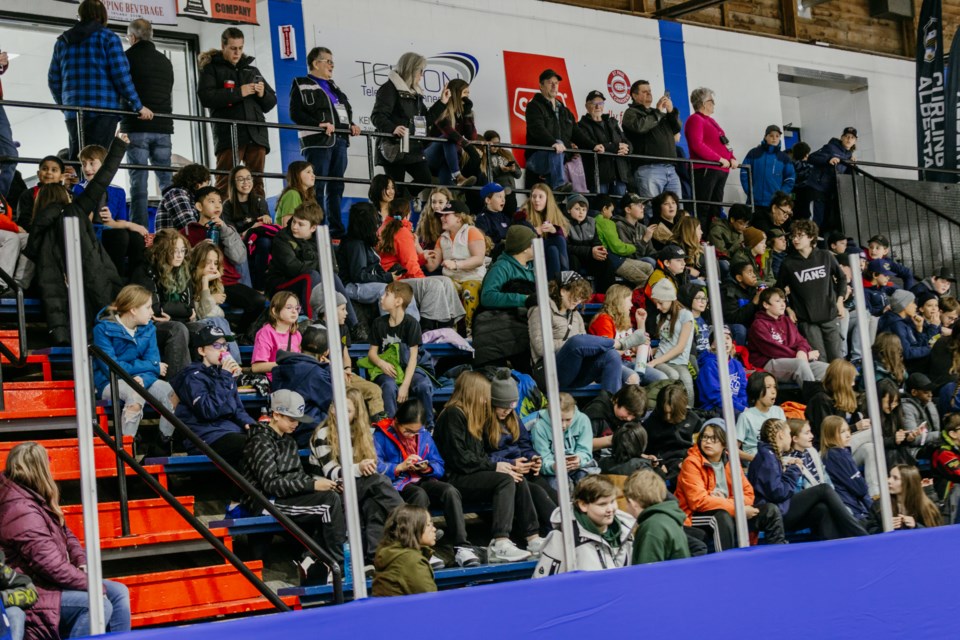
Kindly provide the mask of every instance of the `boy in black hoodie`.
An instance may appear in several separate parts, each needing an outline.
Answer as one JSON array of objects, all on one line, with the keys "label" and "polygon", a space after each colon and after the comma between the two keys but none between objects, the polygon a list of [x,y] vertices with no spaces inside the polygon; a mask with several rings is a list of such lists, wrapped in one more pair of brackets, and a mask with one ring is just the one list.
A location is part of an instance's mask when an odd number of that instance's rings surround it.
[{"label": "boy in black hoodie", "polygon": [[730,275],[731,279],[723,283],[721,287],[721,303],[724,322],[730,325],[731,333],[737,344],[745,344],[748,328],[752,323],[757,311],[761,289],[757,285],[757,278],[753,265],[749,262],[736,262],[731,267]]},{"label": "boy in black hoodie", "polygon": [[828,362],[844,357],[839,320],[847,313],[843,305],[846,294],[847,280],[834,256],[829,251],[815,248],[819,230],[815,222],[808,220],[796,220],[792,226],[791,237],[795,252],[785,258],[776,282],[779,288],[789,288],[790,308],[791,316],[796,320],[799,329],[814,350],[820,353],[821,360]]}]

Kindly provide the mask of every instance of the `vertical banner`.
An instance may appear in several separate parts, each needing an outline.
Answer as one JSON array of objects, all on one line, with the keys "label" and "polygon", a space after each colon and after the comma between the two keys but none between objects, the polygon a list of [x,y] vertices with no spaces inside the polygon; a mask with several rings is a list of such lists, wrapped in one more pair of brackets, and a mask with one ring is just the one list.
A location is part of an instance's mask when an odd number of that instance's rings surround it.
[{"label": "vertical banner", "polygon": [[[572,112],[575,121],[578,119],[574,96],[568,72],[563,58],[518,52],[503,51],[510,126],[510,139],[513,144],[526,144],[526,128],[525,113],[528,102],[539,92],[539,74],[546,69],[554,69],[563,79],[559,85],[558,100]],[[524,166],[524,154],[522,150],[512,150],[519,164]]]},{"label": "vertical banner", "polygon": [[[955,33],[950,51],[950,56],[947,69],[946,92],[947,113],[945,139],[945,166],[949,169],[960,169],[960,28]],[[950,175],[950,182],[960,182],[960,174]]]},{"label": "vertical banner", "polygon": [[[942,0],[924,0],[920,15],[917,41],[916,70],[917,94],[917,129],[918,165],[927,168],[942,168],[946,166],[945,130],[946,102],[944,74],[942,19]],[[925,177],[922,173],[921,178],[934,181],[943,181],[950,178],[946,173],[928,172]]]}]

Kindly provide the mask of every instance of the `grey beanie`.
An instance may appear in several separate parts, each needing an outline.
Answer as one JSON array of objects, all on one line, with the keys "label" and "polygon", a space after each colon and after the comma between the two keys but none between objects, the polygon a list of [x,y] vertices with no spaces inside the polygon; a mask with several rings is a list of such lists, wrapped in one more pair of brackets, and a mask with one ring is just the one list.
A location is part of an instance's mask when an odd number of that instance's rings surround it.
[{"label": "grey beanie", "polygon": [[915,301],[916,296],[911,292],[906,290],[900,289],[891,294],[890,299],[890,309],[895,313],[902,313],[911,303]]},{"label": "grey beanie", "polygon": [[519,400],[519,392],[517,383],[513,378],[509,369],[498,369],[491,383],[491,405],[496,408],[515,408]]},{"label": "grey beanie", "polygon": [[[310,296],[310,307],[319,315],[324,315],[324,297],[323,284],[320,283],[315,285]],[[347,298],[341,293],[336,291],[336,302],[338,306],[347,304]]]}]

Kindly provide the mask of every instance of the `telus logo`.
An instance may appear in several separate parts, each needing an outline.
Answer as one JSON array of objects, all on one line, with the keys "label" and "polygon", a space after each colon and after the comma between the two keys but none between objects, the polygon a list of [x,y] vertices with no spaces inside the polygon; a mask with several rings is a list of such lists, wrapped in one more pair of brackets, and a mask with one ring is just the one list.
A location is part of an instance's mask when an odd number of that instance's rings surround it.
[{"label": "telus logo", "polygon": [[826,277],[826,266],[819,266],[811,268],[798,272],[794,272],[800,283],[821,279]]}]

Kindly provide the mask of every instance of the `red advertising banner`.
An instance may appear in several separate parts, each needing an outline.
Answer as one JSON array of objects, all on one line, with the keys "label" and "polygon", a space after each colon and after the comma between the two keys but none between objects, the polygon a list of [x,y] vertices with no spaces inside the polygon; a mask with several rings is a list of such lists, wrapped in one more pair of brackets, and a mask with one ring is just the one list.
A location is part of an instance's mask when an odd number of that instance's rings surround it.
[{"label": "red advertising banner", "polygon": [[215,22],[257,24],[256,0],[178,0],[178,15],[195,19]]},{"label": "red advertising banner", "polygon": [[[510,127],[510,139],[513,144],[526,144],[526,128],[525,115],[527,104],[539,91],[539,76],[545,69],[552,69],[563,78],[559,86],[558,99],[574,114],[574,120],[578,119],[572,88],[563,58],[518,52],[504,51],[503,55],[505,70]],[[513,150],[520,165],[524,166],[524,154],[522,150]]]}]

